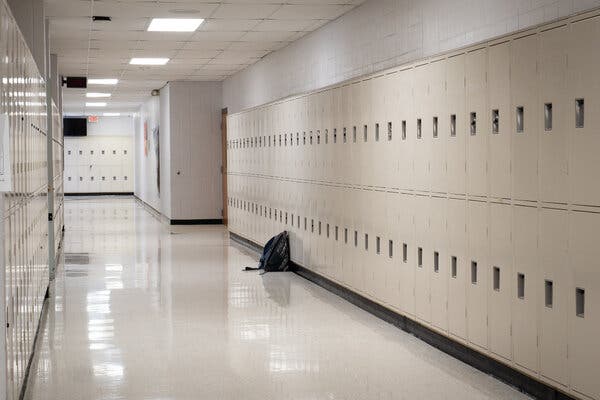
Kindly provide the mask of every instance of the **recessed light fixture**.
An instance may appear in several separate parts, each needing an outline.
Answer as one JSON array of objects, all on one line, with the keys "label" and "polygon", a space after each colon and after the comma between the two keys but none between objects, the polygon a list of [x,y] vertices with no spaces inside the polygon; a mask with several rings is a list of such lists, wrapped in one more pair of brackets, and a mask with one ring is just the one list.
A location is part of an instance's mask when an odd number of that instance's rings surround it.
[{"label": "recessed light fixture", "polygon": [[105,102],[87,102],[85,103],[86,107],[106,107],[107,103]]},{"label": "recessed light fixture", "polygon": [[120,113],[116,112],[107,112],[103,113],[103,116],[106,117],[117,117],[121,115]]},{"label": "recessed light fixture", "polygon": [[153,18],[149,26],[148,27],[148,31],[161,32],[193,32],[203,23],[204,19],[178,18]]},{"label": "recessed light fixture", "polygon": [[99,93],[89,92],[85,94],[87,98],[106,98],[111,97],[111,94],[109,93]]},{"label": "recessed light fixture", "polygon": [[88,84],[95,85],[115,85],[117,84],[119,80],[118,79],[114,79],[111,78],[107,79],[88,79],[87,82]]},{"label": "recessed light fixture", "polygon": [[168,63],[169,62],[169,58],[133,58],[130,60],[130,64],[135,65],[164,65]]}]

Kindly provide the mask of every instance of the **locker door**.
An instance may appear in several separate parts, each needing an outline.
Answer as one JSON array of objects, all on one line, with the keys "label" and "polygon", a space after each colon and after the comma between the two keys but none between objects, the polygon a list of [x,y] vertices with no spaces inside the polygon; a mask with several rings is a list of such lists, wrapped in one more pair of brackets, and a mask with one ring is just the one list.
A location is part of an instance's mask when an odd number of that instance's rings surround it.
[{"label": "locker door", "polygon": [[[600,155],[597,150],[600,146],[600,136],[596,128],[600,125],[600,100],[597,94],[600,90],[600,55],[597,49],[597,44],[600,37],[600,17],[595,17],[571,24],[568,51],[569,68],[568,75],[568,86],[570,90],[566,99],[567,106],[565,114],[569,130],[571,152],[570,157],[571,161],[569,169],[571,203],[587,205],[600,205],[600,185],[589,183],[597,181],[597,172],[600,168]],[[575,118],[575,99],[583,99],[583,126],[577,128]]]},{"label": "locker door", "polygon": [[564,26],[540,33],[540,50],[539,75],[540,101],[539,105],[543,111],[541,128],[539,158],[540,197],[542,201],[564,203],[568,203],[568,123],[571,122],[570,115],[571,103],[568,99],[568,90],[566,86],[567,50],[569,44],[568,27]]},{"label": "locker door", "polygon": [[[482,122],[491,126],[491,133],[489,137],[489,158],[488,162],[489,174],[490,196],[507,199],[511,197],[511,123],[512,125],[510,102],[510,72],[509,43],[504,43],[489,47],[488,53],[488,92],[490,109],[486,111]],[[493,119],[497,119],[496,124]]]},{"label": "locker door", "polygon": [[397,94],[398,104],[397,110],[398,114],[397,132],[398,141],[394,143],[395,148],[398,149],[397,164],[397,173],[394,186],[404,189],[413,189],[415,180],[413,160],[415,153],[416,132],[415,123],[414,99],[413,95],[414,77],[415,74],[413,68],[400,72],[394,75],[394,83],[398,90]]},{"label": "locker door", "polygon": [[468,251],[469,257],[466,261],[467,285],[467,312],[468,334],[469,341],[474,344],[483,348],[487,348],[488,344],[487,335],[487,295],[489,286],[488,275],[488,205],[482,202],[468,201],[468,223],[467,227],[468,239]]},{"label": "locker door", "polygon": [[568,363],[567,356],[568,298],[570,286],[570,276],[568,266],[568,232],[565,228],[568,224],[568,212],[564,210],[541,209],[540,214],[540,231],[539,247],[540,269],[543,287],[543,301],[539,302],[541,320],[540,339],[540,367],[542,375],[564,385],[568,384],[567,374]]},{"label": "locker door", "polygon": [[447,166],[448,192],[456,194],[462,194],[466,193],[466,176],[465,172],[466,164],[466,150],[465,145],[466,135],[465,87],[465,56],[461,54],[448,59],[446,71],[447,97],[446,96],[448,115],[439,120],[439,134],[444,135],[447,139],[446,150],[447,148]]},{"label": "locker door", "polygon": [[513,235],[515,272],[517,276],[512,277],[515,281],[516,291],[513,296],[513,351],[514,361],[519,365],[534,371],[538,371],[538,320],[537,316],[538,304],[541,283],[538,270],[537,249],[537,240],[538,212],[536,208],[531,207],[513,206],[513,222],[514,230]]},{"label": "locker door", "polygon": [[396,309],[400,310],[400,291],[399,287],[401,278],[400,274],[401,262],[401,242],[398,230],[398,201],[397,203],[398,194],[392,193],[386,193],[386,202],[385,206],[386,214],[385,220],[386,232],[382,239],[382,252],[386,260],[386,275],[385,280],[386,296],[385,301]]},{"label": "locker door", "polygon": [[447,231],[448,233],[448,255],[447,257],[449,265],[448,277],[449,281],[448,286],[448,322],[449,332],[456,337],[466,340],[467,335],[466,318],[466,296],[467,274],[466,247],[466,201],[460,200],[450,198],[447,203],[448,207],[447,215],[448,221]]},{"label": "locker door", "polygon": [[465,133],[467,145],[467,168],[468,190],[469,195],[483,196],[487,195],[487,142],[489,130],[486,117],[488,114],[486,72],[487,50],[483,49],[467,53],[465,66],[466,72],[466,112],[467,124]]},{"label": "locker door", "polygon": [[428,104],[430,104],[430,112],[428,117],[431,129],[427,134],[430,138],[431,142],[431,157],[430,162],[431,180],[431,190],[434,192],[443,193],[447,193],[446,164],[446,154],[445,145],[448,138],[445,134],[447,126],[445,124],[448,117],[444,109],[445,103],[445,81],[446,59],[430,63],[429,67],[430,73],[430,78],[428,94]]},{"label": "locker door", "polygon": [[597,240],[597,233],[600,228],[600,215],[573,211],[570,215],[569,266],[570,280],[569,284],[568,327],[569,359],[570,380],[572,389],[595,398],[600,398],[600,381],[598,377],[598,371],[600,367],[600,346],[597,345],[598,335],[600,331],[600,270],[597,263],[600,258],[600,247]]},{"label": "locker door", "polygon": [[423,196],[415,196],[415,247],[414,251],[415,257],[415,261],[413,265],[415,272],[415,290],[416,312],[417,317],[427,322],[431,322],[431,275],[433,267],[433,253],[431,240],[430,221],[430,215],[431,201],[429,197]]},{"label": "locker door", "polygon": [[[398,213],[398,232],[402,248],[402,263],[400,267],[400,294],[402,310],[407,314],[411,315],[415,315],[415,272],[416,264],[415,223],[415,209],[416,209],[414,196],[401,194],[398,201],[399,206]],[[406,252],[403,250],[406,245]]]},{"label": "locker door", "polygon": [[512,210],[509,204],[492,204],[490,206],[490,263],[484,267],[490,270],[491,279],[486,283],[489,301],[488,309],[489,321],[489,347],[492,352],[508,360],[512,359],[511,310],[511,302],[513,290],[513,259],[512,254],[511,231]]},{"label": "locker door", "polygon": [[432,323],[440,329],[447,330],[448,322],[447,304],[448,300],[448,253],[446,247],[446,222],[447,200],[444,198],[431,198],[432,204],[430,209],[431,221],[430,233],[431,232],[433,256],[433,269],[431,272],[431,299]]},{"label": "locker door", "polygon": [[413,188],[419,191],[429,191],[431,187],[430,170],[431,148],[432,143],[431,130],[431,108],[427,101],[428,99],[429,81],[432,75],[428,64],[414,67],[413,74],[414,79],[413,87],[414,109],[415,113],[412,120],[407,121],[407,125],[413,128],[408,131],[412,131],[414,143],[414,151],[412,155],[414,174]]},{"label": "locker door", "polygon": [[514,199],[534,201],[538,200],[538,150],[539,124],[541,112],[538,96],[536,67],[537,63],[538,41],[537,34],[514,40],[511,44],[511,100],[513,107],[512,129],[513,135],[512,147],[513,195]]}]

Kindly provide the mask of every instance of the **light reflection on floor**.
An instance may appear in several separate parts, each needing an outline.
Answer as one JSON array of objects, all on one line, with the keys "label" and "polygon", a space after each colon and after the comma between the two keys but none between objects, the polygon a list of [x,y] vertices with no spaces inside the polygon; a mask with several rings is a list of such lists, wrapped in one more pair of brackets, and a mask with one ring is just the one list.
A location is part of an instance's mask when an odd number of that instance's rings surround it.
[{"label": "light reflection on floor", "polygon": [[72,199],[66,202],[66,233],[64,250],[68,263],[58,271],[49,313],[45,317],[25,399],[170,399],[515,399],[527,398],[508,386],[457,361],[293,274],[267,274],[262,277],[252,272],[242,272],[242,267],[256,263],[256,256],[236,246],[230,246],[223,227],[170,227],[162,224],[131,198]]}]

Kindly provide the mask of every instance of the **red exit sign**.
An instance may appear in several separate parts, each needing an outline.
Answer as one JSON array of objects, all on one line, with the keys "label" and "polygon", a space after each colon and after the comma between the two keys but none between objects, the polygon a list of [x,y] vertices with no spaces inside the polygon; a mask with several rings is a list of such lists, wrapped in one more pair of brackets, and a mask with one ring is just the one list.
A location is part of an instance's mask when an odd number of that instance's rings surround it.
[{"label": "red exit sign", "polygon": [[98,121],[98,116],[88,116],[88,122],[91,123],[97,123]]}]

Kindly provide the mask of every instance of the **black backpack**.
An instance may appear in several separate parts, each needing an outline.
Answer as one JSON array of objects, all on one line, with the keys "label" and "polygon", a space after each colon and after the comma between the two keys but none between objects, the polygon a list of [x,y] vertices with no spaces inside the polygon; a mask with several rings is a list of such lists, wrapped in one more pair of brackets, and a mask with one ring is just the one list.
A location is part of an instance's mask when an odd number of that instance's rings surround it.
[{"label": "black backpack", "polygon": [[245,271],[256,270],[263,270],[263,273],[275,271],[287,271],[289,268],[289,262],[290,258],[289,251],[289,239],[287,231],[283,231],[283,232],[271,238],[265,245],[257,268],[247,267],[246,266]]}]

